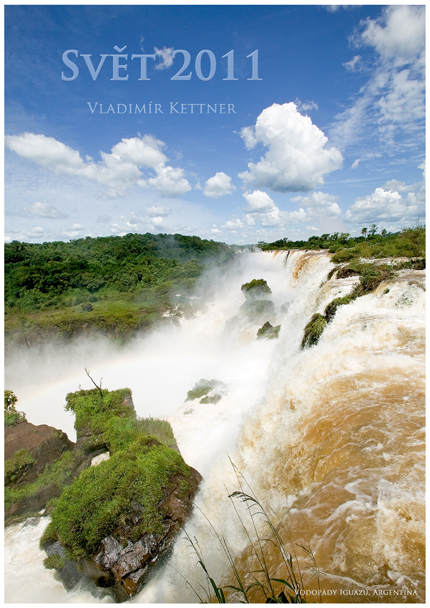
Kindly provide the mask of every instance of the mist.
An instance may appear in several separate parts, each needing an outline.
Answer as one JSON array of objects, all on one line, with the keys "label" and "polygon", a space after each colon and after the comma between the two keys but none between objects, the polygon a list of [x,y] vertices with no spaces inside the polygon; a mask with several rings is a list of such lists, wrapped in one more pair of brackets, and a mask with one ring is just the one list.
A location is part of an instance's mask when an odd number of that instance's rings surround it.
[{"label": "mist", "polygon": [[[227,495],[239,487],[230,459],[235,463],[257,495],[283,518],[288,516],[297,541],[311,547],[338,587],[386,584],[373,573],[387,563],[395,585],[401,586],[408,576],[414,585],[422,584],[422,574],[415,573],[423,526],[423,496],[413,477],[423,466],[421,448],[424,318],[424,292],[419,286],[398,280],[383,297],[384,284],[378,291],[339,309],[315,348],[300,350],[304,327],[313,313],[323,311],[329,302],[348,293],[358,279],[326,280],[333,265],[325,252],[240,253],[227,272],[213,270],[201,277],[193,297],[196,315],[137,336],[125,346],[117,347],[104,338],[85,338],[13,354],[6,362],[6,387],[18,395],[18,407],[33,424],[49,424],[66,432],[75,441],[72,415],[64,411],[66,393],[93,387],[83,368],[107,389],[131,388],[137,416],[166,418],[171,424],[183,459],[204,476],[196,501],[196,508],[186,530],[198,539],[213,578],[232,584],[226,571],[228,565],[205,516],[226,539],[239,564],[246,542]],[[197,597],[182,576],[196,585],[205,581],[188,543],[180,535],[168,564],[159,569],[133,602],[197,602]],[[263,277],[270,287],[274,310],[269,319],[250,320],[239,313],[243,303],[242,284]],[[44,601],[79,602],[95,601],[87,591],[61,592],[50,573],[39,571],[25,589],[7,588],[8,601],[34,602],[38,576],[53,582],[53,598]],[[219,381],[222,387],[220,401],[206,404],[187,400],[187,393],[202,379]],[[405,523],[404,532],[411,548],[390,542],[389,532],[401,509],[407,509],[414,522],[414,531]],[[257,331],[266,320],[281,327],[278,340],[256,340]],[[27,534],[24,527],[20,524],[10,527],[6,541],[9,557],[18,539]],[[11,557],[6,560],[6,570],[13,564],[14,578],[31,567]],[[399,456],[407,433],[415,442],[399,465]],[[368,545],[357,548],[351,529],[360,530]],[[362,552],[377,565],[368,567],[354,557]],[[391,545],[391,555],[377,554],[383,543]],[[33,563],[41,565],[44,555],[35,549]],[[320,516],[323,503],[328,511],[327,519]],[[413,476],[406,471],[412,465]]]}]

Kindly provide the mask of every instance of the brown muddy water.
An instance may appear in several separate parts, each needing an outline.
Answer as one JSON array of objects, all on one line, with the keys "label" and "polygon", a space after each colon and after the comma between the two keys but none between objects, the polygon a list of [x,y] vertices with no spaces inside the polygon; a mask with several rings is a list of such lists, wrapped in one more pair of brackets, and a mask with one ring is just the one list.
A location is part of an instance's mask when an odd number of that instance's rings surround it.
[{"label": "brown muddy water", "polygon": [[[380,285],[375,292],[339,308],[315,347],[300,350],[304,327],[315,312],[322,313],[329,302],[350,292],[358,279],[326,280],[333,265],[325,252],[290,252],[245,254],[231,274],[207,279],[220,282],[215,296],[195,318],[181,321],[181,326],[140,339],[125,353],[108,352],[101,343],[49,355],[36,362],[27,357],[32,372],[25,373],[14,360],[6,370],[7,387],[15,391],[30,422],[49,423],[52,418],[73,438],[72,420],[62,410],[66,393],[86,384],[77,352],[84,353],[94,375],[109,378],[108,388],[132,387],[137,415],[157,415],[170,420],[184,459],[205,477],[187,533],[196,538],[210,572],[219,585],[237,585],[212,527],[226,540],[243,583],[251,586],[260,567],[234,507],[252,535],[256,535],[245,504],[227,495],[240,488],[230,460],[271,518],[288,550],[298,557],[307,602],[344,603],[413,603],[425,601],[425,489],[424,485],[425,367],[425,271],[401,271],[396,279]],[[6,602],[99,602],[84,587],[68,594],[42,566],[43,556],[36,543],[48,520],[44,518],[8,528],[5,540]],[[162,567],[133,602],[198,602],[192,589],[207,584],[188,541],[180,536],[168,564]],[[255,278],[265,278],[271,288],[275,310],[269,322],[282,325],[278,340],[255,340],[260,324],[239,317],[243,297],[240,284]],[[222,398],[215,405],[185,401],[187,393],[201,377],[223,381]],[[286,573],[278,548],[266,541],[263,549],[270,576],[283,579]],[[68,364],[67,373],[54,384],[48,372],[52,356]],[[306,568],[310,562],[299,543],[313,552],[319,577]],[[260,515],[253,519],[261,539],[270,534]],[[257,586],[250,591],[251,602],[266,601]],[[240,594],[230,590],[229,601],[240,602]],[[26,576],[26,587],[16,584],[19,576]],[[23,560],[23,546],[27,547],[27,558]]]}]

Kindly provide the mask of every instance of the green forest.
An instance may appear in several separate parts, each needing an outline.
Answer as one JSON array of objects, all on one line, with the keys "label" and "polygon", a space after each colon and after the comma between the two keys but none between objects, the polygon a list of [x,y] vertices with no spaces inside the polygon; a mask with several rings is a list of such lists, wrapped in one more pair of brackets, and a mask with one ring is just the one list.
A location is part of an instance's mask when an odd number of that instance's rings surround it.
[{"label": "green forest", "polygon": [[425,226],[419,226],[412,228],[406,228],[399,232],[389,233],[385,228],[378,232],[378,228],[374,223],[370,229],[362,228],[360,237],[351,237],[349,233],[342,233],[324,234],[320,236],[311,236],[307,241],[301,240],[295,241],[285,238],[269,243],[260,242],[257,246],[264,251],[273,250],[306,249],[314,250],[325,249],[334,254],[332,262],[345,262],[355,258],[416,257],[425,257]]},{"label": "green forest", "polygon": [[111,337],[121,338],[138,329],[149,327],[161,319],[166,310],[179,305],[186,309],[186,303],[204,269],[214,264],[227,264],[233,259],[236,248],[220,243],[191,236],[159,234],[155,235],[147,233],[108,237],[86,238],[65,242],[61,241],[31,244],[14,241],[5,246],[5,319],[6,342],[16,341],[28,344],[55,336],[69,337],[83,331],[97,330]]},{"label": "green forest", "polygon": [[[5,334],[6,346],[28,345],[43,342],[55,338],[67,338],[80,334],[97,332],[119,340],[128,339],[136,330],[149,328],[156,323],[171,322],[175,314],[185,315],[193,313],[190,297],[203,270],[230,264],[241,247],[190,236],[146,233],[107,237],[88,237],[67,242],[62,241],[33,244],[14,241],[5,245]],[[363,228],[361,237],[352,237],[346,233],[325,234],[311,237],[306,241],[292,241],[286,238],[270,243],[259,242],[257,247],[261,250],[312,249],[324,249],[330,251],[334,263],[347,263],[364,258],[406,257],[414,258],[413,267],[425,268],[425,226],[405,229],[397,233],[379,232],[374,224],[370,229]],[[170,319],[162,316],[170,311]],[[247,249],[255,249],[251,244]]]}]

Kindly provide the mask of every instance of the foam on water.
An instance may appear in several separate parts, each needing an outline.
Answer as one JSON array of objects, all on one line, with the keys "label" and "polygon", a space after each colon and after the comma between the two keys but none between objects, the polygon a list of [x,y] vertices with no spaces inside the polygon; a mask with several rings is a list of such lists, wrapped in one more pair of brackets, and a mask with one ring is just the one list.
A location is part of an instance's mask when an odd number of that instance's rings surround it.
[{"label": "foam on water", "polygon": [[[119,353],[104,341],[59,348],[52,359],[46,350],[43,357],[12,360],[6,371],[7,385],[19,397],[19,405],[31,422],[53,424],[73,437],[71,416],[63,411],[65,393],[92,386],[82,370],[85,364],[107,389],[131,387],[137,415],[168,417],[185,460],[205,477],[195,502],[197,508],[187,526],[188,533],[197,539],[215,579],[232,585],[225,558],[205,516],[228,541],[243,575],[256,568],[227,493],[239,488],[229,457],[238,467],[262,502],[277,511],[284,528],[300,543],[313,549],[319,566],[330,574],[324,579],[327,590],[356,587],[418,590],[414,601],[423,597],[424,519],[423,473],[424,357],[424,293],[420,283],[423,272],[404,277],[338,309],[332,324],[328,325],[316,347],[300,350],[304,326],[314,312],[323,312],[328,302],[349,292],[358,279],[325,280],[333,265],[323,252],[292,252],[244,254],[227,275],[209,277],[200,292],[213,294],[205,309],[194,318],[181,320],[181,328],[171,327],[139,339]],[[198,599],[176,570],[195,586],[203,580],[188,542],[178,538],[169,564],[159,570],[133,602],[189,602]],[[240,319],[226,327],[226,322],[237,316],[244,299],[239,286],[255,278],[267,279],[276,308],[273,322],[282,326],[278,340],[255,340],[258,326]],[[39,579],[43,581],[41,596],[55,599],[17,599],[12,583],[6,590],[7,601],[89,602],[87,591],[66,592],[42,566],[43,554],[33,549],[22,570],[28,572],[28,597],[38,598]],[[27,534],[30,545],[41,532],[36,525],[7,529],[5,565],[9,577],[14,580],[21,541]],[[225,384],[220,402],[213,404],[186,401],[187,392],[202,378],[219,380]],[[59,382],[53,383],[53,370],[63,370]],[[274,555],[269,556],[275,571],[278,566]]]}]

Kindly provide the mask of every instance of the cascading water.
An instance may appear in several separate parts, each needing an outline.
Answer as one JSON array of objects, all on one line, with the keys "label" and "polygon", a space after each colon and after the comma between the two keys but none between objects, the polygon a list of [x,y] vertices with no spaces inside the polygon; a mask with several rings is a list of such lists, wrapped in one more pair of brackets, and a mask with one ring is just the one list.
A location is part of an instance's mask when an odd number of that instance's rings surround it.
[{"label": "cascading water", "polygon": [[[84,365],[110,389],[130,386],[138,415],[168,417],[185,461],[199,470],[204,479],[195,503],[198,508],[187,525],[189,535],[197,538],[212,576],[224,585],[235,584],[207,518],[236,555],[236,567],[246,581],[256,566],[227,494],[239,488],[229,457],[242,473],[262,503],[279,515],[284,533],[313,551],[319,568],[327,574],[319,580],[325,602],[422,602],[424,598],[424,337],[424,271],[404,272],[392,283],[380,285],[376,291],[340,308],[314,348],[300,350],[304,327],[314,312],[323,312],[329,302],[350,292],[358,278],[325,281],[332,266],[329,256],[321,252],[292,252],[243,254],[230,273],[208,278],[201,291],[214,294],[197,317],[181,321],[181,328],[163,329],[137,341],[120,354],[103,344],[79,344],[58,350],[54,361],[48,353],[36,363],[31,357],[11,360],[6,369],[6,386],[16,393],[29,422],[53,424],[74,438],[72,418],[62,410],[65,394],[87,384]],[[83,589],[68,594],[42,566],[43,554],[37,550],[37,540],[46,522],[29,521],[6,529],[6,602],[100,602]],[[205,580],[187,541],[179,538],[168,564],[159,570],[133,602],[193,602],[198,599],[182,577],[196,586]],[[264,278],[271,288],[275,311],[269,322],[282,325],[278,340],[255,340],[260,323],[237,317],[243,300],[240,285],[255,278]],[[185,401],[187,392],[202,378],[222,381],[221,399],[214,404]],[[275,572],[278,557],[268,549],[268,559]],[[317,589],[314,579],[306,583],[309,593]],[[15,584],[17,576],[26,578],[25,588]],[[23,543],[28,548],[23,559]]]}]

